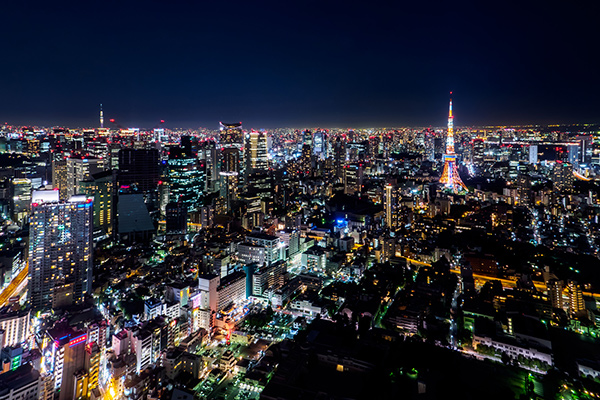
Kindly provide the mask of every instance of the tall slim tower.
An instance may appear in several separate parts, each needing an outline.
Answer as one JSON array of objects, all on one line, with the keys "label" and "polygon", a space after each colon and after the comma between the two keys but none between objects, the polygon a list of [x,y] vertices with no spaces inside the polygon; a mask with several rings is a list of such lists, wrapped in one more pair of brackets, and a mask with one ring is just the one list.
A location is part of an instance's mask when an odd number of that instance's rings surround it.
[{"label": "tall slim tower", "polygon": [[104,118],[103,113],[102,104],[100,104],[100,128],[104,128]]},{"label": "tall slim tower", "polygon": [[440,179],[440,183],[444,184],[446,188],[455,193],[461,190],[467,191],[467,187],[462,181],[457,170],[456,159],[456,155],[454,151],[453,119],[452,106],[452,100],[450,99],[449,107],[448,128],[446,147],[446,153],[444,156],[444,167],[442,175]]}]

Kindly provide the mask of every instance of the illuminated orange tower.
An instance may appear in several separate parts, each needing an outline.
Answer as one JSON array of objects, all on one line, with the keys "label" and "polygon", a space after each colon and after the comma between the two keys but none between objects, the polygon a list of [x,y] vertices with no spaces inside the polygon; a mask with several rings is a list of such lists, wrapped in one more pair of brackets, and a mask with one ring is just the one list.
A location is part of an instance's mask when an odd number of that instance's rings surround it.
[{"label": "illuminated orange tower", "polygon": [[[467,187],[462,181],[458,172],[456,162],[456,155],[454,151],[453,117],[452,106],[452,99],[450,99],[449,107],[448,128],[446,147],[446,153],[444,156],[444,167],[442,175],[440,179],[440,183],[444,184],[446,188],[456,193],[462,190],[467,191]],[[449,95],[453,95],[451,91]]]}]

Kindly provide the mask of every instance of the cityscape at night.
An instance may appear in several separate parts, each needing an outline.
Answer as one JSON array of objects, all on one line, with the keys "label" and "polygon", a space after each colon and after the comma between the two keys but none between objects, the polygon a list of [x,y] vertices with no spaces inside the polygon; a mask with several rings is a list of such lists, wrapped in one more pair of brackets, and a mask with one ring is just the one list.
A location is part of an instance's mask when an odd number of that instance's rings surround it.
[{"label": "cityscape at night", "polygon": [[100,400],[593,399],[600,398],[600,96],[598,9],[578,5],[502,7],[466,4],[416,5],[352,2],[154,2],[35,2],[6,4],[1,27],[5,55],[0,72],[0,400]]}]

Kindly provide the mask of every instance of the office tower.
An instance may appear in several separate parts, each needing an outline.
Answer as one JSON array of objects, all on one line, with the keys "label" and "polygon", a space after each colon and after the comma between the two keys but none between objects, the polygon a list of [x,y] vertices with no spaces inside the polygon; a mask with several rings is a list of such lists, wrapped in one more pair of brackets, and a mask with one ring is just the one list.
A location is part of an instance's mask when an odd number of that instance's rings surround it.
[{"label": "office tower", "polygon": [[567,284],[569,311],[572,314],[576,314],[585,311],[585,303],[583,297],[583,293],[580,285],[576,281],[570,280],[567,283]]},{"label": "office tower", "polygon": [[264,172],[268,169],[267,146],[267,134],[263,132],[252,131],[246,135],[246,142],[244,150],[245,152],[245,158],[246,168],[245,172],[247,175],[258,172]]},{"label": "office tower", "polygon": [[140,241],[144,242],[150,240],[152,236],[156,233],[156,229],[153,223],[144,200],[144,195],[136,193],[130,194],[121,193],[118,195],[117,208],[117,213],[118,217],[117,224],[118,228],[117,230],[120,240],[130,243]]},{"label": "office tower", "polygon": [[565,147],[567,147],[567,158],[569,163],[574,166],[577,167],[579,166],[581,157],[580,150],[580,144],[578,143],[576,144],[569,144]]},{"label": "office tower", "polygon": [[[100,159],[104,159],[108,160],[110,153],[110,143],[108,142],[108,138],[95,136],[89,143],[86,143],[86,151],[89,152],[89,155]],[[108,167],[108,161],[104,167]]]},{"label": "office tower", "polygon": [[516,180],[517,199],[516,204],[519,205],[526,205],[530,204],[530,194],[531,188],[530,179],[529,175],[524,173],[520,173]]},{"label": "office tower", "polygon": [[529,163],[532,164],[537,164],[538,162],[538,145],[533,145],[533,144],[529,146]]},{"label": "office tower", "polygon": [[91,179],[80,182],[80,192],[77,194],[83,194],[94,199],[93,220],[94,230],[100,229],[107,234],[112,234],[113,228],[115,181],[115,174],[109,170],[90,175]]},{"label": "office tower", "polygon": [[344,169],[344,193],[347,194],[353,195],[358,193],[360,195],[362,188],[363,173],[363,169],[362,164],[358,163],[348,164]]},{"label": "office tower", "polygon": [[553,308],[563,309],[563,297],[562,299],[564,287],[563,281],[554,279],[548,280],[547,286],[548,294]]},{"label": "office tower", "polygon": [[140,192],[146,192],[156,190],[160,178],[160,174],[159,163],[160,165],[159,153],[157,149],[138,149],[126,148],[118,150],[118,170],[119,168],[118,180],[120,185],[128,185],[135,186]]},{"label": "office tower", "polygon": [[29,214],[30,210],[32,187],[32,180],[25,178],[16,178],[12,180],[12,219],[17,222],[20,223],[24,222]]},{"label": "office tower", "polygon": [[448,129],[446,144],[446,153],[444,156],[444,169],[440,181],[446,188],[455,193],[461,190],[467,191],[467,187],[462,181],[458,172],[456,161],[456,155],[454,151],[453,113],[452,112],[452,101],[450,98],[449,108]]},{"label": "office tower", "polygon": [[374,135],[369,137],[369,158],[374,159],[378,158],[380,150],[379,148],[380,146],[381,140],[380,136],[376,136]]},{"label": "office tower", "polygon": [[84,299],[85,294],[90,292],[92,281],[92,253],[93,199],[82,195],[73,196],[67,202],[60,202],[58,191],[34,191],[32,198],[32,214],[30,222],[29,253],[29,292],[30,304],[35,308],[47,309],[53,305],[55,287],[65,284],[72,284],[72,298],[74,303],[81,303]]},{"label": "office tower", "polygon": [[222,209],[218,210],[219,213],[226,213],[230,211],[232,202],[238,199],[238,192],[240,172],[240,151],[236,148],[223,148],[221,154],[220,181],[220,187],[221,197],[224,203]]},{"label": "office tower", "polygon": [[569,191],[573,189],[575,178],[573,174],[573,167],[571,164],[559,161],[556,161],[552,173],[552,180],[554,184],[555,189],[561,192],[565,191]]},{"label": "office tower", "polygon": [[165,178],[169,188],[169,202],[175,202],[182,201],[187,208],[188,212],[198,211],[202,205],[202,201],[206,185],[206,165],[204,161],[199,160],[184,147],[175,147],[170,149],[169,158],[166,165]]},{"label": "office tower", "polygon": [[338,179],[343,179],[344,173],[344,168],[346,161],[346,150],[345,143],[339,136],[335,141],[333,147],[333,151],[334,167],[335,175]]},{"label": "office tower", "polygon": [[91,175],[105,170],[105,160],[96,158],[79,156],[74,156],[67,159],[67,171],[66,192],[67,198],[69,198],[80,192],[80,182],[91,179]]},{"label": "office tower", "polygon": [[312,169],[312,150],[310,145],[306,144],[305,143],[302,147],[302,151],[300,161],[300,172],[309,175]]},{"label": "office tower", "polygon": [[369,149],[369,145],[368,141],[364,141],[360,142],[351,142],[347,143],[346,147],[348,155],[348,159],[352,162],[358,162],[367,158]]},{"label": "office tower", "polygon": [[592,136],[582,135],[577,135],[574,139],[579,144],[579,148],[580,162],[583,164],[588,165],[591,163],[593,152],[593,143]]},{"label": "office tower", "polygon": [[313,152],[317,158],[321,159],[325,159],[327,155],[327,134],[321,130],[317,130],[313,136]]},{"label": "office tower", "polygon": [[247,181],[247,194],[257,196],[261,198],[273,198],[274,186],[274,180],[273,176],[271,172],[257,173],[249,174]]},{"label": "office tower", "polygon": [[397,189],[391,184],[387,184],[385,187],[384,199],[384,203],[385,223],[388,228],[392,230],[398,229],[399,215],[399,194]]},{"label": "office tower", "polygon": [[226,123],[220,122],[220,126],[219,143],[222,147],[234,147],[241,148],[243,145],[243,136],[242,123]]},{"label": "office tower", "polygon": [[104,118],[102,104],[100,104],[100,128],[104,128]]},{"label": "office tower", "polygon": [[213,206],[203,206],[201,209],[200,222],[203,229],[211,228],[213,226],[214,222],[214,211],[215,211]]},{"label": "office tower", "polygon": [[166,234],[185,234],[187,231],[187,209],[182,201],[169,203],[166,207]]},{"label": "office tower", "polygon": [[52,161],[52,187],[59,190],[59,196],[60,200],[66,200],[68,196],[67,195],[67,157],[61,153],[51,153]]},{"label": "office tower", "polygon": [[212,193],[219,189],[219,154],[215,140],[206,140],[199,143],[199,147],[198,158],[206,160],[207,190]]}]

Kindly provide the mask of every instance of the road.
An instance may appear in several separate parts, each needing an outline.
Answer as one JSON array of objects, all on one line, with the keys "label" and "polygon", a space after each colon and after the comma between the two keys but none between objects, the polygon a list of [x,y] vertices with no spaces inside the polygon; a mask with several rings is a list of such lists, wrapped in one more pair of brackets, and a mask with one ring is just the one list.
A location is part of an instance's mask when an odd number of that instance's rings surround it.
[{"label": "road", "polygon": [[0,307],[3,307],[8,301],[12,297],[19,294],[24,290],[27,285],[28,279],[28,263],[25,266],[9,284],[0,294]]}]

